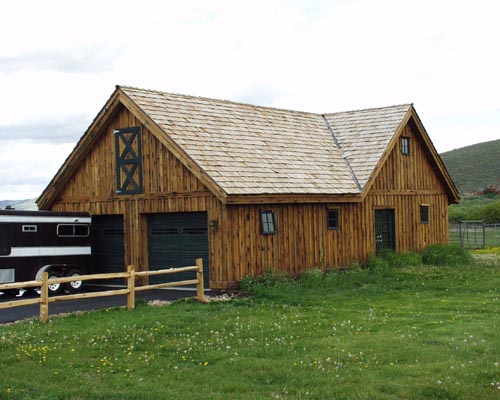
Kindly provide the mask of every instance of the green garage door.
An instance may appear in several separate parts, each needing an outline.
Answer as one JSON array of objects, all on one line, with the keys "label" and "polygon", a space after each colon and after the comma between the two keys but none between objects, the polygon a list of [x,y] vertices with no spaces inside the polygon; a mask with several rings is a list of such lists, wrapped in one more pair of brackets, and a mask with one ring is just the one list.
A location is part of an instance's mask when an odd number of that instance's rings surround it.
[{"label": "green garage door", "polygon": [[[123,219],[122,215],[102,215],[102,216],[92,216],[92,249],[93,273],[102,273],[125,272],[124,249],[124,236]],[[97,282],[105,284],[113,283],[114,284],[125,284],[123,279],[98,281]]]},{"label": "green garage door", "polygon": [[[173,267],[194,266],[197,258],[203,258],[205,288],[208,288],[209,278],[207,212],[190,212],[188,213],[172,213],[152,214],[148,215],[148,235],[149,269],[156,270]],[[167,282],[191,279],[195,279],[195,271],[176,274],[159,276],[150,278],[151,283]]]}]

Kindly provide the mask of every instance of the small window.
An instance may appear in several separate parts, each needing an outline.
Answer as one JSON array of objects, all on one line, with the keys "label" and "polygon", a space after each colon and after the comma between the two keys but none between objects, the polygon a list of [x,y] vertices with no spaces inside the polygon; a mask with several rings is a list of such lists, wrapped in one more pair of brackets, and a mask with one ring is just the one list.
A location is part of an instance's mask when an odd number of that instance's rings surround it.
[{"label": "small window", "polygon": [[11,252],[11,229],[9,224],[0,224],[0,255],[9,255]]},{"label": "small window", "polygon": [[36,233],[37,231],[37,226],[35,225],[22,225],[22,232],[27,232]]},{"label": "small window", "polygon": [[89,226],[87,225],[67,224],[61,224],[57,226],[57,235],[60,237],[85,237],[89,236]]},{"label": "small window", "polygon": [[429,206],[427,205],[420,205],[420,220],[421,224],[428,224],[429,222]]},{"label": "small window", "polygon": [[274,234],[277,232],[276,221],[276,216],[274,211],[261,211],[261,216],[262,234]]},{"label": "small window", "polygon": [[74,236],[84,236],[84,237],[89,235],[89,227],[86,225],[74,225]]},{"label": "small window", "polygon": [[405,136],[401,137],[401,153],[404,155],[409,155],[410,153],[410,138],[408,137],[403,137]]},{"label": "small window", "polygon": [[339,210],[337,209],[328,209],[327,218],[327,222],[328,230],[338,230],[339,228]]}]

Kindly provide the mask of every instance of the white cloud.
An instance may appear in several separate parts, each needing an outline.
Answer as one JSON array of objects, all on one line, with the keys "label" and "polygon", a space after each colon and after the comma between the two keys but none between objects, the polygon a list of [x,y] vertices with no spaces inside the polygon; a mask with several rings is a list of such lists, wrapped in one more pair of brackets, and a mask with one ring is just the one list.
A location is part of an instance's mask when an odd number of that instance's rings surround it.
[{"label": "white cloud", "polygon": [[35,142],[28,140],[0,140],[0,157],[2,169],[0,176],[0,199],[7,199],[11,200],[29,198],[35,197],[39,195],[58,170],[74,146],[74,143],[66,143],[56,144]]},{"label": "white cloud", "polygon": [[[413,102],[438,150],[448,150],[459,144],[500,138],[498,108],[500,57],[497,51],[500,26],[497,22],[500,4],[495,0],[418,1],[385,0],[373,2],[367,0],[337,1],[276,0],[243,2],[225,0],[203,1],[173,1],[93,0],[70,2],[60,0],[34,1],[4,3],[0,36],[7,39],[0,41],[0,111],[0,140],[15,134],[36,140],[49,137],[54,144],[81,135],[113,91],[115,84],[122,84],[315,112],[329,112]],[[8,168],[12,160],[0,158],[0,167]],[[28,174],[19,165],[18,176]],[[33,161],[43,152],[32,153]]]}]

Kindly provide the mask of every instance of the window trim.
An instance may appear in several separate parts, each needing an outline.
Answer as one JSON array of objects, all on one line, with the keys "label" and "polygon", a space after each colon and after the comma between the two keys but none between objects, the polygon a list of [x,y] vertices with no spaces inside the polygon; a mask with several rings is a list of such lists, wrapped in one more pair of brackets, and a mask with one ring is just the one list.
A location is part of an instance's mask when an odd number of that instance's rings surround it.
[{"label": "window trim", "polygon": [[401,154],[407,156],[411,155],[410,154],[410,137],[406,136],[401,136],[400,141],[400,146]]},{"label": "window trim", "polygon": [[[423,224],[429,224],[430,222],[430,208],[428,204],[420,204],[420,223]],[[425,212],[422,211],[426,210],[425,211]],[[425,217],[425,218],[422,217],[426,216]]]},{"label": "window trim", "polygon": [[[327,229],[330,230],[335,231],[339,230],[340,226],[340,209],[338,208],[328,208],[327,211]],[[335,214],[335,218],[330,218],[330,213],[334,213]],[[334,226],[329,223],[335,221],[335,225]]]},{"label": "window trim", "polygon": [[[265,235],[269,235],[276,234],[277,232],[277,225],[276,212],[273,210],[261,210],[260,215],[261,229],[261,233]],[[267,216],[271,216],[271,221],[267,220]]]},{"label": "window trim", "polygon": [[37,233],[37,225],[22,225],[22,232],[25,233]]},{"label": "window trim", "polygon": [[115,164],[116,194],[121,195],[143,194],[142,167],[142,141],[141,126],[116,129],[114,130],[115,148]]}]

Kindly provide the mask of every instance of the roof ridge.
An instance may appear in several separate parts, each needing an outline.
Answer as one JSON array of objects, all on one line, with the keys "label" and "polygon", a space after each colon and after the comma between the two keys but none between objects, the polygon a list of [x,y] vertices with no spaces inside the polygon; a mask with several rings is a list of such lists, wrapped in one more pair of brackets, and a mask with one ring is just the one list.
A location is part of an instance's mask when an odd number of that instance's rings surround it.
[{"label": "roof ridge", "polygon": [[207,100],[213,102],[226,103],[236,105],[262,109],[289,112],[311,116],[312,115],[321,118],[323,114],[321,113],[304,111],[292,109],[276,107],[274,106],[266,106],[225,99],[214,98],[180,93],[169,92],[157,90],[140,88],[131,86],[123,85],[116,85],[116,88],[127,90],[128,89],[145,92],[150,92],[159,94],[164,95],[169,95],[193,99]]},{"label": "roof ridge", "polygon": [[324,113],[304,111],[288,108],[260,105],[238,101],[202,96],[193,95],[189,94],[163,91],[161,90],[142,88],[134,86],[124,85],[116,85],[116,88],[125,89],[129,89],[138,91],[155,93],[163,95],[170,95],[193,99],[197,99],[244,106],[255,108],[261,108],[295,113],[309,115],[314,115],[320,117],[332,115],[354,113],[366,111],[371,111],[403,107],[409,107],[413,106],[413,103],[406,103],[396,104],[389,106],[374,107],[351,110],[331,112]]},{"label": "roof ridge", "polygon": [[343,114],[356,113],[368,111],[384,110],[402,107],[407,107],[409,108],[413,106],[413,103],[402,103],[400,104],[396,104],[389,106],[376,107],[366,108],[351,110],[333,112],[327,113],[323,113],[322,115],[330,116],[332,115]]}]

